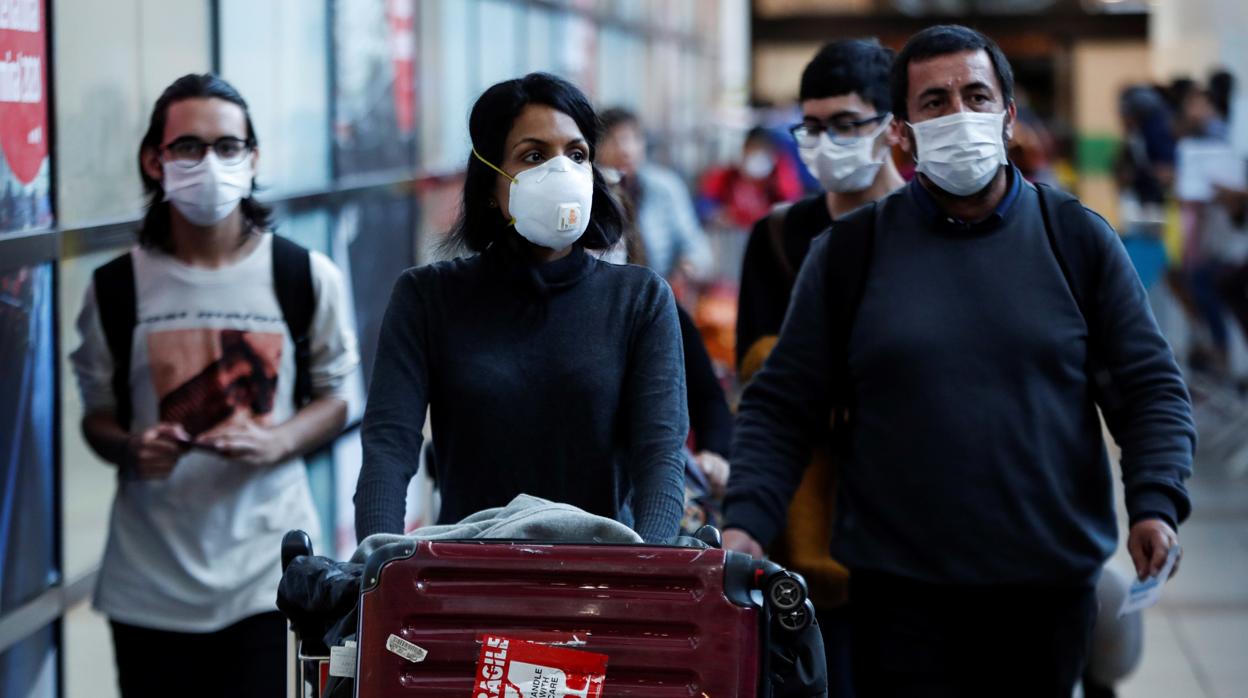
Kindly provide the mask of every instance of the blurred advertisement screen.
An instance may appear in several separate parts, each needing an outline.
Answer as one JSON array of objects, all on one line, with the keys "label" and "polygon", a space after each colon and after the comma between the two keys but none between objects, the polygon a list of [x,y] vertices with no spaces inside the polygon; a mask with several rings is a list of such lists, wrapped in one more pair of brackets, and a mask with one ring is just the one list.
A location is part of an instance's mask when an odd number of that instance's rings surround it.
[{"label": "blurred advertisement screen", "polygon": [[47,63],[46,56],[45,11],[41,0],[0,0],[0,234],[51,225],[49,158],[47,134]]},{"label": "blurred advertisement screen", "polygon": [[[51,264],[0,272],[0,367],[0,451],[0,619],[60,581],[56,561],[55,452],[55,360],[52,268]],[[0,695],[29,695],[41,680],[49,653],[54,652],[51,633],[30,638],[0,656]]]},{"label": "blurred advertisement screen", "polygon": [[413,168],[415,164],[416,65],[415,8],[412,0],[337,0],[334,16],[335,69],[334,89],[335,111],[334,135],[336,175],[345,176]]}]

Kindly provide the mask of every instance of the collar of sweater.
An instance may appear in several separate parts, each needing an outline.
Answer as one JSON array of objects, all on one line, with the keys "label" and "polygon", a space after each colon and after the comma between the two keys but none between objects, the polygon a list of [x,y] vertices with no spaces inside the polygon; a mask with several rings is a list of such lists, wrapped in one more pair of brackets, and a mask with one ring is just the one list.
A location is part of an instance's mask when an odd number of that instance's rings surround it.
[{"label": "collar of sweater", "polygon": [[535,262],[520,254],[502,249],[501,245],[493,245],[483,254],[491,263],[504,268],[525,284],[541,292],[548,294],[573,286],[586,277],[594,268],[595,261],[578,243],[565,257],[549,262]]}]

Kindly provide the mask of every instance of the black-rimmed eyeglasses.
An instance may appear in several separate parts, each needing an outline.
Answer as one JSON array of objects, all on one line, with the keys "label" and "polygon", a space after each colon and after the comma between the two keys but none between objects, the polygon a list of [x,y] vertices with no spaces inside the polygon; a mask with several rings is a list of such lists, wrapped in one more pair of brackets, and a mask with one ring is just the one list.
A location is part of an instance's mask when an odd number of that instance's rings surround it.
[{"label": "black-rimmed eyeglasses", "polygon": [[189,167],[196,165],[202,161],[210,148],[223,165],[238,165],[251,153],[255,142],[227,136],[219,138],[210,143],[194,136],[185,136],[176,139],[163,148],[169,155],[171,160],[178,165]]},{"label": "black-rimmed eyeglasses", "polygon": [[789,132],[800,147],[813,147],[817,145],[820,136],[826,132],[833,142],[843,144],[870,133],[866,128],[884,122],[891,115],[886,112],[861,119],[835,118],[822,121],[815,119],[810,119],[790,127]]}]

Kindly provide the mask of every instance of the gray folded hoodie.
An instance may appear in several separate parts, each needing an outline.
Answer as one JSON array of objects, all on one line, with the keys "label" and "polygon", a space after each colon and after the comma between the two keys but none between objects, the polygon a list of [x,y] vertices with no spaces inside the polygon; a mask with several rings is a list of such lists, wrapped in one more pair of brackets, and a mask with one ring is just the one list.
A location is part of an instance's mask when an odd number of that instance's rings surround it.
[{"label": "gray folded hoodie", "polygon": [[386,534],[375,534],[364,539],[350,559],[354,562],[364,562],[372,552],[387,544],[409,540],[443,540],[490,539],[525,540],[556,543],[615,544],[643,544],[642,538],[630,528],[615,520],[591,514],[571,505],[553,502],[521,493],[505,506],[483,510],[468,516],[457,523],[422,527],[406,535]]}]

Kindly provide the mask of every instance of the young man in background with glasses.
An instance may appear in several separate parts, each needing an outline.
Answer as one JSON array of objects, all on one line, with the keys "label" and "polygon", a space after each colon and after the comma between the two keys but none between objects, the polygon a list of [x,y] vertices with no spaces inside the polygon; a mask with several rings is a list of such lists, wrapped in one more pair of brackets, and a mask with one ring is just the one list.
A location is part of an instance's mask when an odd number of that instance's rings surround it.
[{"label": "young man in background with glasses", "polygon": [[[126,698],[171,694],[269,697],[284,694],[286,622],[273,606],[280,575],[280,540],[288,529],[319,530],[302,455],[337,435],[346,420],[349,382],[358,364],[355,335],[348,321],[343,278],[329,259],[269,233],[270,211],[252,197],[258,152],[245,101],[229,84],[214,75],[188,75],[174,82],[157,101],[139,153],[140,174],[150,201],[139,231],[139,246],[96,270],[77,323],[83,341],[71,357],[82,396],[84,437],[98,456],[118,468],[118,485],[95,595],[95,607],[110,619],[121,694]],[[222,684],[194,684],[206,659],[230,669]]]},{"label": "young man in background with glasses", "polygon": [[[894,53],[874,40],[840,40],[825,45],[803,71],[799,95],[803,121],[790,129],[802,161],[825,190],[790,205],[780,206],[754,225],[743,261],[737,319],[737,364],[742,385],[755,374],[774,345],[788,307],[790,293],[811,242],[837,218],[904,185],[890,154],[898,139],[892,125],[889,73]],[[789,508],[786,527],[773,546],[771,555],[807,577],[824,637],[831,698],[850,695],[848,632],[843,606],[848,593],[848,572],[830,556],[835,478],[834,466],[826,449],[818,449]]]},{"label": "young man in background with glasses", "polygon": [[888,194],[904,185],[890,154],[898,139],[892,123],[889,77],[893,53],[873,40],[839,40],[825,45],[803,71],[799,96],[803,120],[789,129],[804,164],[825,190],[790,205],[781,205],[753,226],[743,263],[740,287],[736,348],[738,369],[747,374],[757,370],[776,336],[787,309],[790,292],[811,240],[830,226],[833,219]]}]

